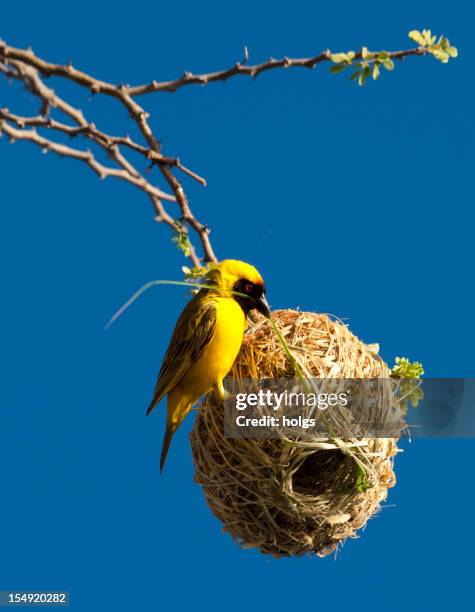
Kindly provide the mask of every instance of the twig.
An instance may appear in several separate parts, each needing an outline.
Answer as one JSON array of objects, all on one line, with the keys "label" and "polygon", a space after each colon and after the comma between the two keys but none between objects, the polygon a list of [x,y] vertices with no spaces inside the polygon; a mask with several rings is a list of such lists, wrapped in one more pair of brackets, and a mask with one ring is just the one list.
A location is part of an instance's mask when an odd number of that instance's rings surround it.
[{"label": "twig", "polygon": [[70,157],[85,162],[102,179],[109,177],[119,178],[128,182],[138,187],[145,192],[158,198],[170,201],[174,201],[174,197],[152,186],[139,175],[134,175],[132,168],[126,169],[119,169],[106,166],[98,162],[91,151],[76,149],[68,146],[48,139],[42,136],[34,129],[25,129],[21,130],[13,127],[2,117],[2,113],[0,110],[0,130],[6,133],[12,141],[23,140],[31,142],[39,146],[44,153],[51,151],[63,156]]},{"label": "twig", "polygon": [[[328,49],[308,58],[269,58],[266,62],[250,65],[248,49],[244,48],[243,59],[227,69],[212,72],[197,74],[186,72],[179,78],[169,81],[154,80],[149,83],[133,86],[122,84],[117,85],[97,78],[74,67],[71,63],[64,65],[51,63],[37,56],[32,50],[12,47],[0,40],[0,70],[7,78],[21,80],[41,102],[39,114],[29,117],[23,117],[3,108],[0,112],[0,126],[12,139],[32,141],[43,149],[83,161],[101,177],[114,176],[133,184],[145,192],[153,202],[157,221],[163,221],[174,230],[179,245],[195,266],[200,266],[203,261],[217,261],[209,237],[209,229],[192,213],[187,196],[181,183],[175,175],[174,170],[180,171],[205,186],[205,179],[182,164],[178,158],[163,155],[158,137],[154,134],[148,120],[150,115],[136,102],[136,97],[155,92],[174,92],[188,85],[204,85],[219,81],[223,82],[236,76],[255,78],[265,72],[277,69],[302,68],[312,69],[322,63],[337,61]],[[73,106],[44,84],[43,79],[52,76],[61,77],[84,87],[93,95],[105,95],[116,99],[126,110],[139,129],[145,143],[141,144],[126,136],[111,135],[101,130],[86,119],[82,111]],[[113,169],[98,162],[91,151],[78,149],[54,141],[38,133],[37,129],[66,134],[71,137],[81,136],[101,147],[119,167]],[[133,151],[145,158],[151,167],[156,165],[174,195],[166,193],[148,181],[124,154],[123,150]],[[418,47],[398,51],[384,52],[386,60],[402,60],[409,56],[421,56],[433,52],[422,39],[426,34],[425,30]],[[173,201],[179,205],[179,215],[172,215],[165,209],[163,201]],[[74,125],[70,125],[51,116],[52,111],[57,109],[72,120]],[[202,256],[198,256],[190,238],[190,231],[198,237],[202,248]],[[363,50],[353,54],[353,60],[365,62]]]},{"label": "twig", "polygon": [[[280,59],[270,58],[265,62],[253,65],[246,65],[246,54],[243,63],[238,62],[231,67],[220,71],[198,74],[194,74],[188,71],[175,80],[163,82],[154,81],[150,83],[127,88],[130,96],[138,96],[155,92],[175,92],[182,87],[190,85],[206,85],[210,83],[220,81],[224,82],[235,76],[246,76],[254,79],[264,72],[277,69],[302,68],[313,69],[319,64],[330,61],[331,57],[331,52],[327,50],[315,56],[306,58],[291,58],[285,57]],[[401,60],[408,56],[415,55],[425,55],[428,51],[422,48],[407,49],[388,53],[389,58]],[[361,52],[355,54],[355,59],[361,59]]]},{"label": "twig", "polygon": [[[94,123],[86,123],[77,127],[68,125],[41,114],[30,117],[15,115],[5,108],[0,110],[1,117],[15,123],[17,127],[22,128],[29,126],[50,129],[62,132],[68,135],[72,138],[82,135],[94,141],[101,146],[110,149],[115,145],[122,145],[140,154],[155,164],[161,164],[175,167],[194,179],[205,187],[207,181],[202,177],[182,164],[178,158],[167,157],[157,153],[135,142],[128,136],[113,136],[99,130]],[[168,200],[175,201],[175,197],[163,197]]]},{"label": "twig", "polygon": [[[45,76],[61,76],[88,88],[94,94],[101,93],[115,98],[121,102],[139,128],[148,145],[147,156],[158,167],[172,191],[180,209],[179,217],[173,219],[172,227],[185,237],[186,251],[195,266],[202,263],[188,237],[188,228],[193,229],[197,234],[202,245],[205,261],[217,261],[209,239],[209,229],[192,214],[187,197],[181,184],[170,169],[174,167],[182,171],[204,185],[204,179],[181,164],[178,159],[168,158],[168,164],[161,152],[160,143],[152,131],[148,123],[148,115],[142,107],[136,103],[128,93],[126,86],[107,83],[75,69],[71,64],[64,66],[51,64],[35,56],[31,50],[15,49],[0,41],[0,61],[14,66],[19,73],[19,78],[25,81],[31,91],[43,100],[43,107],[58,108],[73,118],[78,125],[84,128],[83,134],[87,136],[99,136],[92,133],[80,110],[78,115],[70,106],[43,83],[39,73]],[[125,168],[129,167],[119,148],[119,143],[114,143],[109,150],[116,161]],[[162,213],[158,215],[160,221],[166,218],[161,205]],[[129,143],[121,143],[132,148]]]},{"label": "twig", "polygon": [[[255,78],[264,72],[281,68],[303,68],[314,69],[318,64],[332,60],[330,50],[326,50],[317,55],[305,58],[292,58],[284,57],[280,59],[270,58],[266,61],[256,65],[247,65],[245,52],[244,62],[237,62],[231,67],[220,71],[198,74],[186,71],[181,77],[171,81],[158,81],[154,80],[147,84],[133,86],[115,85],[105,81],[97,79],[69,65],[54,64],[43,60],[35,55],[32,50],[25,50],[7,46],[4,42],[0,41],[0,57],[4,60],[18,60],[34,67],[46,76],[59,76],[67,78],[89,89],[92,93],[109,95],[122,100],[126,97],[132,98],[138,96],[156,92],[174,92],[182,87],[195,84],[202,85],[218,81],[225,81],[235,76],[246,76]],[[401,60],[409,56],[426,55],[429,51],[421,46],[410,49],[388,52],[388,58]],[[360,50],[355,55],[356,60],[361,59],[362,54]]]}]

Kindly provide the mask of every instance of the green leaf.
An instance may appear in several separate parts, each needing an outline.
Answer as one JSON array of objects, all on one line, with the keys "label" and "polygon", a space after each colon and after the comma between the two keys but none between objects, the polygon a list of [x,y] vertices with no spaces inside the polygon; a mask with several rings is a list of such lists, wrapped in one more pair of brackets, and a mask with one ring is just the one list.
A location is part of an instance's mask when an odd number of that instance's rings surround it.
[{"label": "green leaf", "polygon": [[443,63],[448,63],[450,55],[445,51],[441,49],[435,49],[431,51],[431,52],[436,59],[437,59]]},{"label": "green leaf", "polygon": [[351,80],[356,80],[358,78],[360,74],[360,70],[358,69],[354,71],[354,72],[351,76]]},{"label": "green leaf", "polygon": [[384,61],[383,64],[386,70],[390,71],[394,70],[394,62],[390,59],[388,59]]},{"label": "green leaf", "polygon": [[358,78],[358,83],[360,86],[364,86],[366,80],[370,73],[370,68],[366,65],[361,71]]},{"label": "green leaf", "polygon": [[346,63],[338,63],[340,64],[336,64],[330,67],[330,72],[336,74],[340,73],[348,67],[348,64]]},{"label": "green leaf", "polygon": [[408,37],[416,42],[419,46],[424,46],[424,40],[422,34],[417,30],[413,30],[409,32]]},{"label": "green leaf", "polygon": [[375,63],[373,67],[373,72],[372,74],[373,80],[377,80],[378,79],[380,75],[380,71],[379,64],[377,63]]},{"label": "green leaf", "polygon": [[355,58],[355,54],[356,55],[354,51],[350,51],[346,54],[350,62],[351,61]]},{"label": "green leaf", "polygon": [[335,63],[347,62],[348,60],[349,59],[347,54],[345,53],[337,53],[335,54],[331,54],[331,60]]},{"label": "green leaf", "polygon": [[433,44],[435,43],[436,37],[432,35],[431,30],[429,29],[424,29],[422,33],[422,35],[424,42],[424,46],[428,46]]}]

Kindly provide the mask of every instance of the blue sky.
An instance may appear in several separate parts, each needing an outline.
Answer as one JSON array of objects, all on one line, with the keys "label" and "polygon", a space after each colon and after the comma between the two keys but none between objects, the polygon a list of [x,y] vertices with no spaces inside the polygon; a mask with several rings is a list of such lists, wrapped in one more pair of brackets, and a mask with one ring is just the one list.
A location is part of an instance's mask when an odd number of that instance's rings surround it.
[{"label": "blue sky", "polygon": [[[165,411],[144,416],[171,329],[186,297],[181,288],[155,288],[106,333],[103,325],[119,305],[142,283],[155,278],[180,278],[182,259],[165,228],[154,223],[149,203],[138,191],[111,180],[100,182],[85,166],[42,153],[28,144],[0,141],[2,217],[0,243],[3,276],[0,325],[1,417],[0,589],[69,589],[74,610],[152,610],[173,604],[180,610],[199,605],[211,610],[323,608],[365,610],[376,602],[387,610],[469,607],[473,536],[467,528],[474,499],[472,483],[473,440],[415,440],[396,460],[397,483],[380,515],[370,522],[359,540],[348,542],[337,558],[276,560],[236,547],[211,514],[193,477],[188,437],[191,416],[175,437],[163,478],[158,470]],[[385,360],[403,354],[423,362],[428,376],[473,376],[473,169],[474,165],[473,6],[468,2],[405,1],[385,3],[242,2],[236,3],[80,3],[72,10],[59,3],[24,3],[22,18],[11,3],[3,7],[0,36],[13,46],[28,46],[52,61],[68,61],[109,81],[136,83],[226,67],[239,59],[246,44],[252,61],[361,47],[397,49],[408,46],[407,31],[427,27],[452,39],[461,56],[446,66],[430,58],[412,58],[364,89],[322,70],[275,72],[252,82],[246,78],[144,99],[167,155],[176,155],[209,180],[207,189],[186,181],[193,209],[211,228],[217,255],[254,262],[265,277],[271,305],[328,312],[347,319],[353,332],[368,342],[379,342]],[[93,120],[111,129],[127,121],[113,101],[82,101]],[[27,113],[36,107],[24,96],[1,80],[0,104]],[[65,88],[73,101],[80,101],[76,88]]]}]

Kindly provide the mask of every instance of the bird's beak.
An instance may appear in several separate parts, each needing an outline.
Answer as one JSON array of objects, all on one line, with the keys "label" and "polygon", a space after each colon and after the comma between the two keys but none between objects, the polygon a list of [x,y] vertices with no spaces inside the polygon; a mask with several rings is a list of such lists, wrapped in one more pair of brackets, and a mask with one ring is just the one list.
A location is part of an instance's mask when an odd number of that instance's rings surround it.
[{"label": "bird's beak", "polygon": [[263,315],[267,318],[271,317],[270,309],[267,301],[265,295],[263,295],[258,299],[256,300],[255,305],[255,309],[257,310]]}]

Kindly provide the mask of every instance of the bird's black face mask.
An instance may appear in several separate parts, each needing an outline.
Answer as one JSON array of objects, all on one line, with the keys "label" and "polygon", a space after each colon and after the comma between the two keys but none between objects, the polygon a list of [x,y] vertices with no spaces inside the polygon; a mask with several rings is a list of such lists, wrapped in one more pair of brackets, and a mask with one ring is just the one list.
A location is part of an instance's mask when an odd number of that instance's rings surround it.
[{"label": "bird's black face mask", "polygon": [[233,290],[244,295],[243,296],[235,295],[234,298],[240,305],[246,315],[252,310],[255,309],[267,318],[271,316],[269,307],[265,295],[265,286],[260,283],[254,283],[246,279],[239,279],[234,285]]}]

